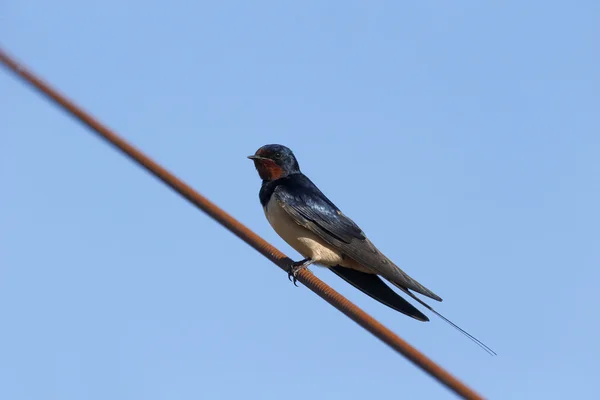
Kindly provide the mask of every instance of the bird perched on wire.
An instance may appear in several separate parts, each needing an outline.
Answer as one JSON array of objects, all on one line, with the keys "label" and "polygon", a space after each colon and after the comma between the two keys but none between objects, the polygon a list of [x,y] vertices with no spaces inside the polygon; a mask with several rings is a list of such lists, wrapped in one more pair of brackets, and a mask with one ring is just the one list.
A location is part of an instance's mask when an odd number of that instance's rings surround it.
[{"label": "bird perched on wire", "polygon": [[413,292],[426,296],[434,300],[443,301],[440,297],[408,275],[375,247],[362,230],[319,190],[315,184],[301,172],[298,162],[292,151],[283,145],[269,144],[258,149],[254,155],[248,156],[254,163],[262,182],[259,197],[267,219],[276,233],[305,258],[292,264],[289,269],[288,276],[296,284],[296,276],[299,271],[314,263],[327,267],[338,276],[371,297],[395,310],[420,321],[428,321],[428,317],[399,295],[381,280],[380,276],[422,305],[443,319],[489,352],[495,354],[490,348],[446,318],[416,296]]}]

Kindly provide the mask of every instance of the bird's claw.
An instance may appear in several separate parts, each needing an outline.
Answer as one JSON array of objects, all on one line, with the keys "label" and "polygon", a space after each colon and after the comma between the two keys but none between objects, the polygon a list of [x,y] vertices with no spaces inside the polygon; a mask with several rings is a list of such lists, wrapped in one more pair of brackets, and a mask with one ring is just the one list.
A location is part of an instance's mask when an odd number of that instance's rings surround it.
[{"label": "bird's claw", "polygon": [[297,263],[295,263],[291,265],[288,271],[288,279],[297,287],[298,285],[296,284],[297,280],[297,276],[298,272],[303,268],[300,266],[294,265]]},{"label": "bird's claw", "polygon": [[311,259],[305,259],[297,262],[293,262],[290,266],[288,270],[288,278],[296,287],[298,286],[296,283],[298,279],[297,278],[299,271],[305,268],[313,262]]}]

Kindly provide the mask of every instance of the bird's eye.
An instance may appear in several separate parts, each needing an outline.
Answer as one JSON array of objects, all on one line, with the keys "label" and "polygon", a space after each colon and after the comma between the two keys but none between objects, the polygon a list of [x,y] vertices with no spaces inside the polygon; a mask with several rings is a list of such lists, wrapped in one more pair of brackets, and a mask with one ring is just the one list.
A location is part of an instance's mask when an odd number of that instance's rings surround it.
[{"label": "bird's eye", "polygon": [[281,154],[282,153],[278,152],[274,154],[274,158],[276,159],[280,159],[281,158]]}]

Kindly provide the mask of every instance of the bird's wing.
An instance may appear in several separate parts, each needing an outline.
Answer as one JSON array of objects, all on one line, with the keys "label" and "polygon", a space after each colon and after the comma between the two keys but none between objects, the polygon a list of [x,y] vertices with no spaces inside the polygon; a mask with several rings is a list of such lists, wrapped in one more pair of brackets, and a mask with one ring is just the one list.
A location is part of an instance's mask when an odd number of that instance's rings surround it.
[{"label": "bird's wing", "polygon": [[428,318],[410,303],[396,293],[380,279],[377,275],[367,273],[352,269],[337,266],[337,267],[328,268],[337,275],[353,286],[374,299],[386,305],[395,310],[420,321],[429,321]]},{"label": "bird's wing", "polygon": [[440,297],[413,279],[394,264],[373,245],[363,232],[351,219],[346,216],[304,175],[296,175],[295,181],[277,187],[273,193],[280,206],[289,214],[296,223],[310,230],[326,242],[340,250],[345,255],[376,273],[395,283],[436,300],[441,301]]}]

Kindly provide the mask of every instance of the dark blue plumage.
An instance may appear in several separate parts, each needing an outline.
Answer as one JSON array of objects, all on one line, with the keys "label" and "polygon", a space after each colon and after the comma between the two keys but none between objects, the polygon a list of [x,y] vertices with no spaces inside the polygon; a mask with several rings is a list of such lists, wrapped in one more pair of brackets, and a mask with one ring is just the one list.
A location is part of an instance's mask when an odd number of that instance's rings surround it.
[{"label": "dark blue plumage", "polygon": [[275,195],[279,201],[287,205],[298,214],[297,218],[311,221],[337,240],[350,244],[353,239],[363,240],[367,238],[360,228],[350,219],[345,216],[313,183],[310,179],[299,171],[274,181],[263,181],[259,195],[263,207],[267,204],[271,196]]}]

